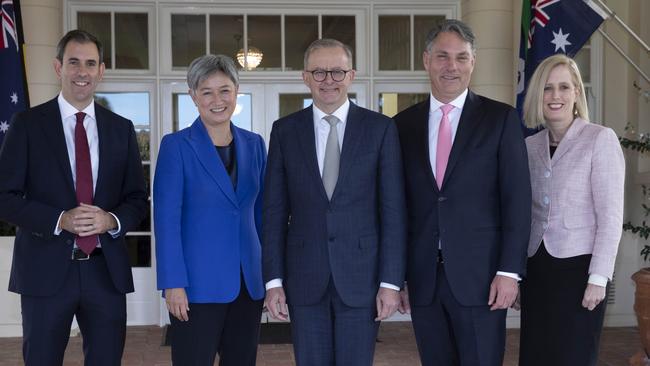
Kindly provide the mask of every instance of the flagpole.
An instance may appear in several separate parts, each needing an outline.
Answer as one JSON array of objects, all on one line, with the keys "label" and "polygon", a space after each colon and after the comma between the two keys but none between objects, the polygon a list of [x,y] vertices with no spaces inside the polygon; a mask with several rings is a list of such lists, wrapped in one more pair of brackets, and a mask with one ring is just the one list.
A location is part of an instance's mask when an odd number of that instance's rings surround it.
[{"label": "flagpole", "polygon": [[620,55],[624,57],[646,81],[650,83],[650,79],[648,76],[622,49],[608,34],[599,28],[598,30],[603,37],[618,51]]},{"label": "flagpole", "polygon": [[[604,10],[624,28],[630,35],[642,45],[646,52],[646,53],[650,53],[650,48],[631,28],[613,11],[606,5],[600,0],[596,0]],[[606,34],[599,29],[600,33],[604,35]],[[648,80],[648,77],[644,75],[645,79]],[[625,57],[631,62],[627,56]],[[611,38],[608,38],[612,43]],[[638,71],[642,73],[638,68],[637,69]],[[618,52],[621,52],[620,48]],[[636,68],[636,64],[635,67]]]}]

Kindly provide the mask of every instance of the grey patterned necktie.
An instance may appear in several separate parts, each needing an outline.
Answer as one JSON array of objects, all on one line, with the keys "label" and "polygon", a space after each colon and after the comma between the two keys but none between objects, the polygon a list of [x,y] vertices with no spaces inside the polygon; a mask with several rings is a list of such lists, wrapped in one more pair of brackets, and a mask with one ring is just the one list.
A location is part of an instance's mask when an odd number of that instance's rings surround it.
[{"label": "grey patterned necktie", "polygon": [[323,165],[322,181],[329,200],[331,198],[337,183],[339,171],[340,157],[340,150],[338,138],[337,125],[340,121],[336,116],[328,115],[323,117],[330,125],[330,129],[327,140]]}]

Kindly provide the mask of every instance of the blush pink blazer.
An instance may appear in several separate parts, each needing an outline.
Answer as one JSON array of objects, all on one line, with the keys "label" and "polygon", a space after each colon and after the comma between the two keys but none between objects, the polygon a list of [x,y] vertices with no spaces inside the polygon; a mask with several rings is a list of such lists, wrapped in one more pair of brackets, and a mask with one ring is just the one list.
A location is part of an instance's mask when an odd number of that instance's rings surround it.
[{"label": "blush pink blazer", "polygon": [[614,130],[576,118],[572,124],[556,150],[551,160],[549,153],[549,131],[544,130],[526,139],[532,188],[532,214],[531,235],[528,248],[528,257],[534,256],[543,239],[547,250],[553,257],[564,258],[587,254],[592,254],[589,273],[612,278],[618,246],[622,233],[625,163],[621,147]]}]

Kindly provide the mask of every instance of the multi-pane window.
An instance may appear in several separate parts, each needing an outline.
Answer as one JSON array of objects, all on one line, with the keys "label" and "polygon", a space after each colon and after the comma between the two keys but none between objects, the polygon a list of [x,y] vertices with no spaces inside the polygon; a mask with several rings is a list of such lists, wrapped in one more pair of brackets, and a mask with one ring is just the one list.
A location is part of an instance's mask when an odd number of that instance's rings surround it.
[{"label": "multi-pane window", "polygon": [[303,55],[310,43],[319,38],[334,38],[348,45],[356,52],[356,15],[350,15],[239,14],[190,14],[171,12],[171,45],[170,54],[172,59],[171,70],[184,70],[193,59],[207,53],[228,55],[236,61],[241,70],[252,71],[290,71],[303,69]]},{"label": "multi-pane window", "polygon": [[378,71],[406,71],[423,70],[422,57],[425,42],[428,32],[440,22],[447,18],[443,15],[381,14],[377,18],[378,38]]},{"label": "multi-pane window", "polygon": [[95,35],[104,46],[104,56],[103,60],[108,70],[146,70],[150,68],[149,49],[149,14],[136,12],[107,12],[79,11],[77,15],[77,28],[85,30]]}]

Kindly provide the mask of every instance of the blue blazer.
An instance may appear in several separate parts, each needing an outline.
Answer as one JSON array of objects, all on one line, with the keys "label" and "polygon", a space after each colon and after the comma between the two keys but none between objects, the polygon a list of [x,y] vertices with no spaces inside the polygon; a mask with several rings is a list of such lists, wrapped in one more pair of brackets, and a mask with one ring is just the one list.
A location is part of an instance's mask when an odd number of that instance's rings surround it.
[{"label": "blue blazer", "polygon": [[339,177],[332,198],[328,200],[319,171],[316,153],[312,106],[274,122],[271,134],[264,209],[264,259],[263,264],[265,281],[281,277],[290,305],[310,305],[318,302],[325,293],[331,277],[343,302],[352,307],[374,306],[380,281],[399,286],[403,284],[405,268],[406,213],[401,156],[396,126],[390,118],[350,103],[341,154]]},{"label": "blue blazer", "polygon": [[250,295],[254,299],[261,299],[265,295],[261,274],[261,248],[260,244],[262,185],[266,161],[266,152],[263,140],[259,135],[231,126],[234,141],[238,175],[236,191],[200,117],[190,127],[165,136],[162,141],[158,157],[154,181],[154,220],[155,228],[158,289],[185,288],[189,301],[195,303],[231,303],[240,293],[240,268]]}]

